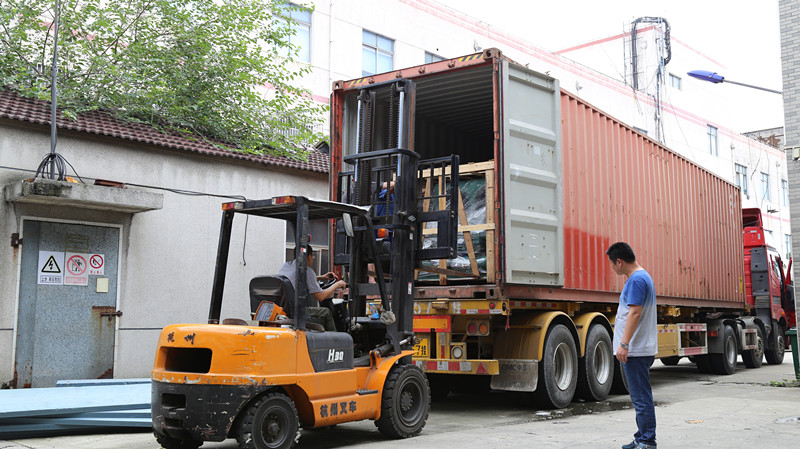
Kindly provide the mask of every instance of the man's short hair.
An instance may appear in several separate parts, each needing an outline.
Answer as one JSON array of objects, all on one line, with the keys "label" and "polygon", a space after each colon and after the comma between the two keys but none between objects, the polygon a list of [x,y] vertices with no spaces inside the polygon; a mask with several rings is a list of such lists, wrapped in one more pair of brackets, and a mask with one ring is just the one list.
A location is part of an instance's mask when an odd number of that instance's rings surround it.
[{"label": "man's short hair", "polygon": [[612,263],[619,259],[620,259],[627,263],[633,263],[637,260],[631,246],[624,242],[616,242],[609,247],[606,253]]}]

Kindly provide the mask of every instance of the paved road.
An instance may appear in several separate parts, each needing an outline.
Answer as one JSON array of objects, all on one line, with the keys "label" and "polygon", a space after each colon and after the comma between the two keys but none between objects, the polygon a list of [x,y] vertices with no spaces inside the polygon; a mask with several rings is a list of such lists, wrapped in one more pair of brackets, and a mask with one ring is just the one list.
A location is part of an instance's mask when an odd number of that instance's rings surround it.
[{"label": "paved road", "polygon": [[[631,440],[634,430],[634,413],[626,396],[614,396],[600,403],[576,403],[567,409],[553,412],[531,409],[520,405],[515,395],[495,392],[483,394],[457,394],[433,405],[428,423],[421,435],[411,440],[385,440],[371,421],[340,425],[332,429],[303,431],[300,448],[454,448],[617,448]],[[730,376],[700,374],[685,358],[678,366],[668,367],[656,362],[651,370],[657,409],[659,448],[788,448],[800,446],[800,386],[793,382],[792,354],[787,354],[784,364],[751,370],[739,363],[737,372]],[[159,447],[149,433],[129,433],[112,435],[87,435],[5,441],[0,441],[0,449],[155,449]],[[237,447],[234,440],[206,445],[202,448],[231,449]]]}]

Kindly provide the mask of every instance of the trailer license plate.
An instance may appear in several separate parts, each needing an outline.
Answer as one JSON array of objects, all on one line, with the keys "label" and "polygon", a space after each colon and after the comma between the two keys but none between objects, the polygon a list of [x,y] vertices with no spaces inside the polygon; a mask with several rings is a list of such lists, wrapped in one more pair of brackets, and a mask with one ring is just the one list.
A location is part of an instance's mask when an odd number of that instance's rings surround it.
[{"label": "trailer license plate", "polygon": [[414,349],[416,352],[415,356],[422,358],[429,358],[430,354],[429,349],[429,337],[416,337],[415,342]]}]

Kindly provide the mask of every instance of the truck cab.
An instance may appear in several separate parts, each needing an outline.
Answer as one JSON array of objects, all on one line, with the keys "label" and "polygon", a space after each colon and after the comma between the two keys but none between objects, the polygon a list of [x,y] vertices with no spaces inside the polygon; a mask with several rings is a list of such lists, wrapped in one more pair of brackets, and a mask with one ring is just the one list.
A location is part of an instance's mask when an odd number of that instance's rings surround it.
[{"label": "truck cab", "polygon": [[775,249],[766,243],[766,234],[760,208],[746,208],[742,210],[746,301],[748,306],[765,323],[765,354],[768,360],[781,358],[786,343],[785,330],[796,325],[796,319],[793,283],[791,275],[791,260],[786,263]]}]

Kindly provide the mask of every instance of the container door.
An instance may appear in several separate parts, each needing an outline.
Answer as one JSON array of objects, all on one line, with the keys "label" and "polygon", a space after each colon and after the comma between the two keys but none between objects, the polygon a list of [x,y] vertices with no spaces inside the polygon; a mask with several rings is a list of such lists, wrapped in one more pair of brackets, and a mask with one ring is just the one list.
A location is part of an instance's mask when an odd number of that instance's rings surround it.
[{"label": "container door", "polygon": [[59,379],[113,378],[114,343],[116,324],[119,316],[116,312],[120,239],[120,228],[28,220],[23,223],[23,239],[20,278],[15,361],[16,387],[53,387]]},{"label": "container door", "polygon": [[513,284],[528,284],[550,286],[563,286],[563,225],[561,167],[560,89],[557,80],[503,60],[501,75],[501,101],[503,149],[502,154],[504,208],[505,264],[505,282]]}]

